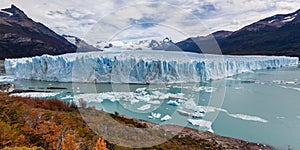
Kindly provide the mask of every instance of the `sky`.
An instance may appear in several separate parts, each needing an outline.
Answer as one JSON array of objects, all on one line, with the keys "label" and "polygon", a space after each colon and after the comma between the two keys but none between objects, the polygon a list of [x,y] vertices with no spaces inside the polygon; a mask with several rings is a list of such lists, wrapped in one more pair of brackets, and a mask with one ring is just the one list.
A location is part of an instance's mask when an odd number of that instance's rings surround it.
[{"label": "sky", "polygon": [[277,14],[292,13],[300,8],[300,0],[183,0],[172,0],[158,1],[152,0],[148,1],[142,0],[67,0],[64,1],[60,0],[1,0],[0,4],[0,8],[8,8],[12,3],[21,9],[31,18],[36,21],[44,24],[59,34],[64,34],[73,35],[81,38],[93,43],[100,41],[129,40],[152,39],[161,39],[165,37],[169,37],[174,41],[179,41],[191,37],[202,36],[220,30],[225,30],[234,31],[259,20]]}]

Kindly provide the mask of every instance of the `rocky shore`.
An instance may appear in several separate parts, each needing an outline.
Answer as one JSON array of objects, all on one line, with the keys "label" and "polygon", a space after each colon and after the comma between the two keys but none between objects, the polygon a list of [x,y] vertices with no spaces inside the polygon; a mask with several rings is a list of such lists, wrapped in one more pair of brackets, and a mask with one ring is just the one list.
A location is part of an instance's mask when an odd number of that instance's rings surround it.
[{"label": "rocky shore", "polygon": [[148,128],[157,129],[157,130],[162,129],[166,131],[166,132],[170,132],[175,135],[177,135],[180,137],[189,137],[197,139],[206,140],[217,143],[227,150],[275,150],[275,148],[271,146],[265,144],[249,142],[239,139],[228,137],[222,136],[209,132],[207,132],[190,128],[186,127],[183,127],[175,125],[162,125],[162,126],[146,121],[132,118],[127,116],[122,116],[125,118],[132,119],[139,123],[144,124],[146,124]]},{"label": "rocky shore", "polygon": [[[129,117],[128,116],[120,115],[121,120],[132,120],[138,124],[145,125],[147,129],[148,128],[152,130],[158,130],[167,132],[174,136],[176,136],[180,139],[181,138],[186,138],[195,140],[201,140],[208,141],[208,143],[217,143],[218,147],[221,147],[221,149],[230,150],[274,150],[276,149],[271,146],[267,145],[258,143],[249,142],[239,139],[222,136],[209,132],[202,131],[186,127],[183,127],[175,125],[160,125],[150,122],[143,120],[138,119]],[[13,84],[2,84],[0,87],[0,91],[7,93],[10,93],[9,89],[13,88]],[[14,89],[12,93],[19,92],[27,92],[25,91],[19,90],[21,91],[15,90]],[[83,113],[82,109],[80,112]],[[89,112],[90,114],[90,111],[86,111]]]}]

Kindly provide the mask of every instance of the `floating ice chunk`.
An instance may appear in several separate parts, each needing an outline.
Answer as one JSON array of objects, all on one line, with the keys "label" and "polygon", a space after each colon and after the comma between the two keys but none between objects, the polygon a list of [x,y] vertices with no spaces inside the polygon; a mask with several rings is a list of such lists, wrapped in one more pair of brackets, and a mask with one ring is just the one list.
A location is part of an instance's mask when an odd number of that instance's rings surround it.
[{"label": "floating ice chunk", "polygon": [[145,95],[141,96],[136,96],[135,98],[139,100],[147,102],[151,100],[151,96],[149,95]]},{"label": "floating ice chunk", "polygon": [[142,111],[147,110],[151,108],[151,104],[148,104],[144,105],[138,108],[137,109]]},{"label": "floating ice chunk", "polygon": [[229,116],[240,119],[250,121],[255,121],[264,123],[268,123],[268,121],[262,118],[256,116],[252,116],[243,114],[228,114]]},{"label": "floating ice chunk", "polygon": [[182,115],[189,116],[196,118],[201,118],[205,116],[204,113],[196,112],[191,113],[180,109],[178,109],[177,112]]},{"label": "floating ice chunk", "polygon": [[172,119],[172,117],[168,115],[166,115],[160,119],[162,120],[160,121],[166,121]]},{"label": "floating ice chunk", "polygon": [[155,104],[157,105],[161,103],[159,100],[162,97],[166,95],[168,95],[164,98],[174,97],[178,97],[185,98],[181,96],[183,95],[181,94],[163,93],[160,92],[148,93],[124,92],[102,92],[104,93],[100,93],[82,94],[77,94],[75,95],[75,99],[83,98],[85,100],[89,102],[90,101],[101,102],[104,100],[109,100],[113,102],[122,100],[123,101],[129,102],[132,104],[136,103],[141,102],[141,101],[146,102],[149,104]]},{"label": "floating ice chunk", "polygon": [[197,106],[193,100],[189,100],[183,104],[182,107],[187,109],[192,110],[196,112],[203,112],[204,114],[205,111],[202,106]]},{"label": "floating ice chunk", "polygon": [[279,80],[273,80],[273,83],[280,84],[284,84],[293,85],[297,85],[298,81],[297,83],[297,80],[293,81],[289,81]]},{"label": "floating ice chunk", "polygon": [[286,89],[290,89],[298,91],[300,91],[300,88],[293,87],[281,86],[279,86]]},{"label": "floating ice chunk", "polygon": [[150,104],[159,105],[161,102],[157,100],[153,100],[155,101],[149,101],[146,103]]},{"label": "floating ice chunk", "polygon": [[217,91],[216,90],[216,88],[210,87],[205,87],[204,90],[205,92],[210,93]]},{"label": "floating ice chunk", "polygon": [[214,133],[213,129],[211,128],[207,130],[209,132]]},{"label": "floating ice chunk", "polygon": [[200,119],[198,120],[192,119],[188,119],[188,122],[195,126],[198,126],[206,128],[211,131],[212,131],[212,127],[210,126],[212,126],[212,122]]},{"label": "floating ice chunk", "polygon": [[14,93],[9,95],[12,96],[18,96],[23,97],[38,98],[45,98],[54,97],[59,94],[61,93],[54,93],[38,92],[26,92],[24,93]]},{"label": "floating ice chunk", "polygon": [[280,80],[273,80],[272,82],[277,84],[281,84],[283,82]]},{"label": "floating ice chunk", "polygon": [[181,105],[180,104],[180,103],[174,100],[171,100],[167,102],[168,105],[177,106]]},{"label": "floating ice chunk", "polygon": [[210,106],[202,106],[202,108],[204,111],[204,112],[208,113],[217,111],[226,112],[227,112],[227,110],[220,108],[218,108]]},{"label": "floating ice chunk", "polygon": [[73,99],[74,97],[70,95],[67,95],[59,99],[64,100],[69,99]]},{"label": "floating ice chunk", "polygon": [[147,88],[145,86],[144,88],[140,88],[136,89],[136,92],[141,92],[146,91]]},{"label": "floating ice chunk", "polygon": [[242,89],[242,87],[235,87],[236,90],[238,90]]},{"label": "floating ice chunk", "polygon": [[158,113],[151,112],[151,116],[154,118],[160,118],[162,116],[160,115],[162,114]]}]

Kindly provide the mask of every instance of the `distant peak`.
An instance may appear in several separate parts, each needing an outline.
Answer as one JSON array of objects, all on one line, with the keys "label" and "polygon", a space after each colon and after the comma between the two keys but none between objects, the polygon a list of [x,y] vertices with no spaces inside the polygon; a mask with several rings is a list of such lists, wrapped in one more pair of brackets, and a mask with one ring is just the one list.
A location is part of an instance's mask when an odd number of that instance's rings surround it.
[{"label": "distant peak", "polygon": [[12,15],[18,15],[18,16],[27,18],[26,14],[20,9],[16,6],[13,4],[12,4],[10,8],[6,8],[1,10],[14,14]]},{"label": "distant peak", "polygon": [[13,3],[11,6],[12,9],[18,9],[20,8],[16,7]]}]

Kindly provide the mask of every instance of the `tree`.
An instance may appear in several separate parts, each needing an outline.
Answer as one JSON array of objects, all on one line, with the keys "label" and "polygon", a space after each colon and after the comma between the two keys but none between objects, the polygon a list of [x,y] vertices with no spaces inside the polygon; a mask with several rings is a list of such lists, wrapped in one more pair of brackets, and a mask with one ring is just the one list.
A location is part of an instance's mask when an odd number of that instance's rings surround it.
[{"label": "tree", "polygon": [[100,137],[97,141],[97,142],[94,148],[92,149],[95,150],[109,150],[106,148],[106,144],[105,141],[101,138]]},{"label": "tree", "polygon": [[62,144],[62,150],[78,150],[80,149],[76,141],[76,138],[74,134],[69,134],[71,133],[67,134],[67,136],[63,139]]}]

